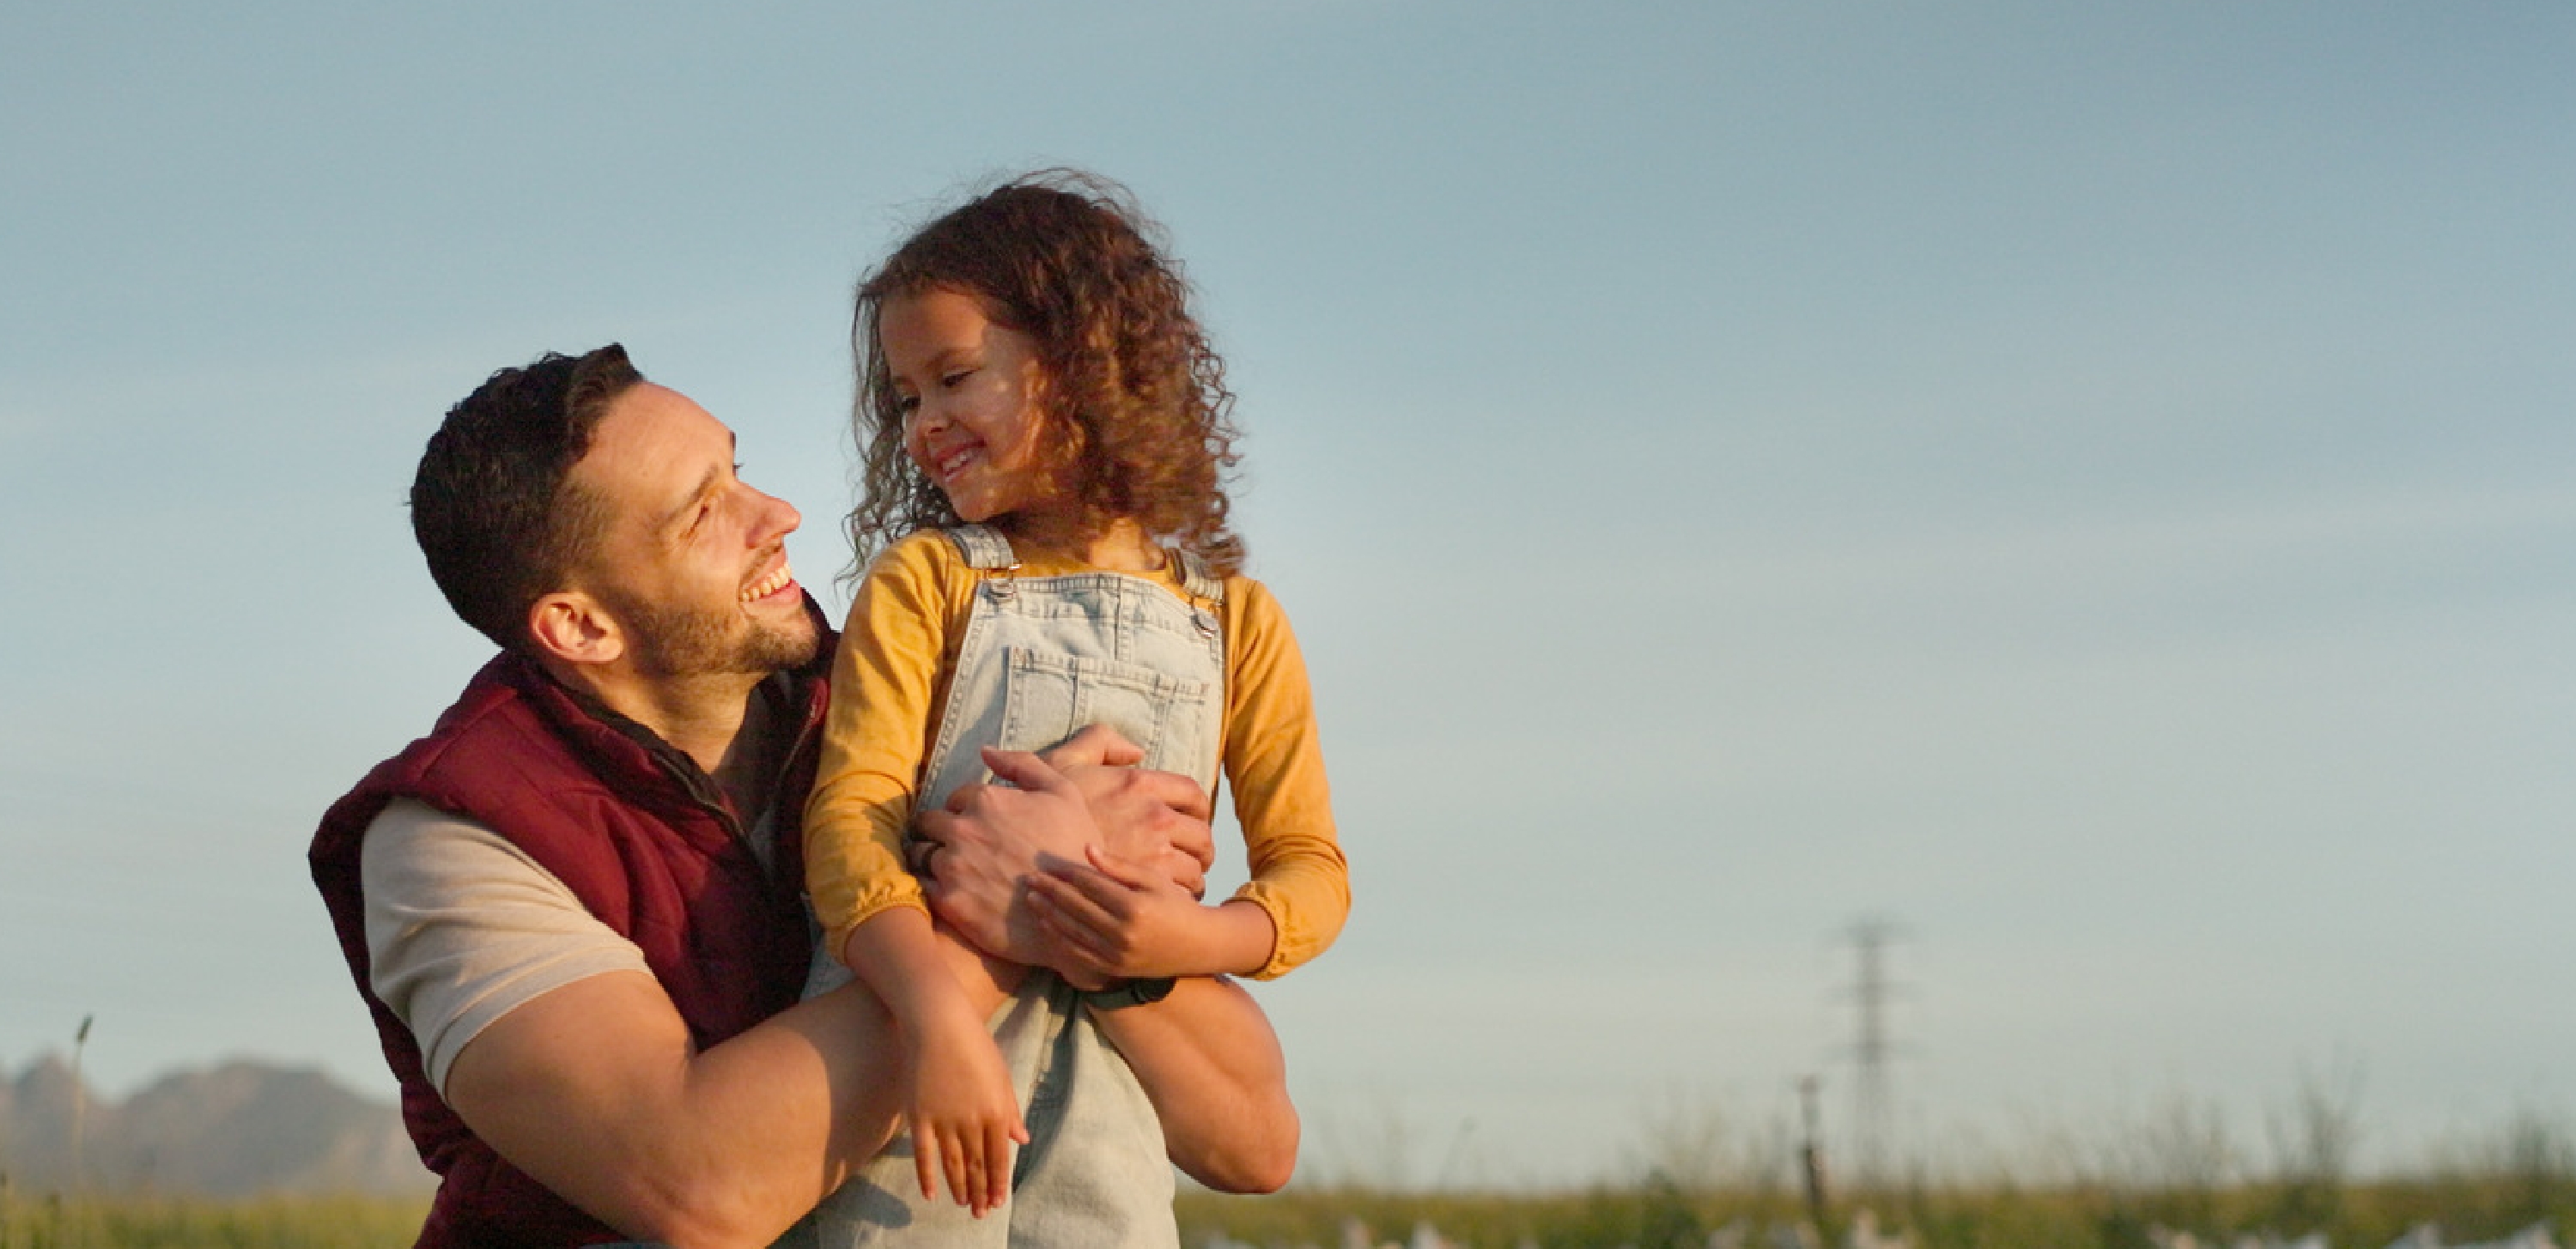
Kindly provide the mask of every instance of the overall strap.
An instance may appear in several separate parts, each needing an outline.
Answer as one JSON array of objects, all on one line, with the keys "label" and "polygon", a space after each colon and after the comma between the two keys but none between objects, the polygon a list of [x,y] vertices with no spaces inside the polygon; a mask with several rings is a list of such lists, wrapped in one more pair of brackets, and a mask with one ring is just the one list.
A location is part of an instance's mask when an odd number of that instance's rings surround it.
[{"label": "overall strap", "polygon": [[944,534],[957,546],[967,565],[980,570],[1001,570],[1018,565],[1007,537],[990,525],[970,524],[945,529]]},{"label": "overall strap", "polygon": [[1221,604],[1225,601],[1224,582],[1210,573],[1204,562],[1195,552],[1180,550],[1175,552],[1179,558],[1186,590],[1192,595]]}]

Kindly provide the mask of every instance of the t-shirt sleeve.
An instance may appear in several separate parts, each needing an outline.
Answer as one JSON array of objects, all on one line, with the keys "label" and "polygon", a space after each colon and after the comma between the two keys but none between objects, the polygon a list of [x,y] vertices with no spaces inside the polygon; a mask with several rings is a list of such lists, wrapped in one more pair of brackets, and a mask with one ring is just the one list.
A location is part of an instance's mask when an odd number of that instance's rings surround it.
[{"label": "t-shirt sleeve", "polygon": [[455,1057],[480,1031],[518,1006],[571,982],[607,972],[634,970],[651,974],[641,950],[591,914],[560,880],[490,828],[412,800],[396,800],[375,819],[361,845],[361,876],[372,987],[419,1043],[430,1081],[441,1090]]},{"label": "t-shirt sleeve", "polygon": [[1237,577],[1229,581],[1226,599],[1229,666],[1224,760],[1237,818],[1246,838],[1250,880],[1234,896],[1260,904],[1272,919],[1278,936],[1270,961],[1253,975],[1260,980],[1277,977],[1320,954],[1338,936],[1350,906],[1347,866],[1337,838],[1307,672],[1284,610],[1259,582]]},{"label": "t-shirt sleeve", "polygon": [[837,957],[858,924],[894,905],[926,908],[919,884],[903,865],[902,846],[939,705],[939,688],[955,583],[968,572],[947,536],[925,530],[898,542],[873,563],[859,586],[834,660],[830,703],[820,745],[817,779],[806,807],[804,829],[806,887],[830,951]]}]

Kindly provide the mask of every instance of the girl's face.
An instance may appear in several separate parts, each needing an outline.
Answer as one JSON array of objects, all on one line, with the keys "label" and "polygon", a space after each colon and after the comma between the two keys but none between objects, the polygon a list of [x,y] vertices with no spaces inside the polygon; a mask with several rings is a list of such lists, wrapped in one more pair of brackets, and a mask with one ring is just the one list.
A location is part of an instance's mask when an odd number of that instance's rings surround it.
[{"label": "girl's face", "polygon": [[911,459],[942,489],[961,521],[982,522],[1043,504],[1050,495],[1039,452],[1048,422],[1043,412],[1044,376],[1033,337],[992,322],[977,298],[954,290],[933,289],[886,299],[878,318],[880,345],[904,414],[904,446]]}]

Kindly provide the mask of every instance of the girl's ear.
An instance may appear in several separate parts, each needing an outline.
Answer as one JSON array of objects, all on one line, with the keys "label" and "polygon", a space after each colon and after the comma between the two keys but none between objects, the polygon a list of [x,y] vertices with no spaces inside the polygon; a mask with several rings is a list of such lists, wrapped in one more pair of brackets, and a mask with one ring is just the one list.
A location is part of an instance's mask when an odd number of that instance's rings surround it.
[{"label": "girl's ear", "polygon": [[1062,391],[1056,384],[1049,370],[1038,360],[1027,361],[1024,390],[1026,406],[1039,415],[1046,456],[1069,463],[1078,459],[1087,435],[1072,415]]},{"label": "girl's ear", "polygon": [[595,599],[580,590],[555,592],[541,597],[532,606],[527,627],[538,655],[577,665],[592,665],[612,662],[624,654],[624,637],[618,621]]},{"label": "girl's ear", "polygon": [[1024,361],[1022,381],[1024,405],[1050,419],[1056,419],[1056,389],[1050,372],[1043,362],[1034,355]]}]

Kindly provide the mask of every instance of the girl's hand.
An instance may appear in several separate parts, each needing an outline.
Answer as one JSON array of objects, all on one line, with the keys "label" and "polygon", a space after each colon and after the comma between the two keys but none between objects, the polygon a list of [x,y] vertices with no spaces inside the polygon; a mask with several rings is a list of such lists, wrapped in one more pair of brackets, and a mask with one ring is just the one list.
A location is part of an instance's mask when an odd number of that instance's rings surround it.
[{"label": "girl's hand", "polygon": [[917,1177],[924,1199],[937,1200],[936,1178],[943,1178],[952,1197],[979,1218],[1006,1202],[1012,1169],[1011,1144],[1029,1142],[1006,1066],[990,1034],[963,1013],[960,1022],[926,1030],[911,1045],[911,1118]]},{"label": "girl's hand", "polygon": [[1218,908],[1207,907],[1157,869],[1110,855],[1095,846],[1086,850],[1089,866],[1056,862],[1029,878],[1029,908],[1057,951],[1056,969],[1078,987],[1097,987],[1110,980],[1219,973],[1237,969],[1210,962],[1221,944],[1213,938]]}]

